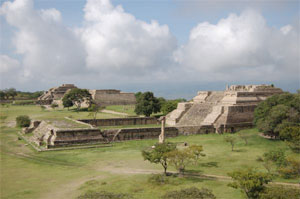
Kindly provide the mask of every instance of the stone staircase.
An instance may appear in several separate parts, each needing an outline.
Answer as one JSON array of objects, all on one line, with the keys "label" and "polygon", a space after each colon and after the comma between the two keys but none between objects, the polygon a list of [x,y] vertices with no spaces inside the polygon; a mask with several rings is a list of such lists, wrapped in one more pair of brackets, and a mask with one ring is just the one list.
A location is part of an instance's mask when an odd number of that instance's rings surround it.
[{"label": "stone staircase", "polygon": [[191,108],[192,104],[193,103],[189,103],[187,102],[185,103],[178,103],[177,107],[178,108],[174,110],[166,116],[167,118],[166,123],[171,126],[173,126],[177,124],[177,123],[186,112]]},{"label": "stone staircase", "polygon": [[217,113],[221,111],[216,108],[215,109],[215,113],[212,113],[213,111],[214,106],[215,106],[220,102],[224,95],[224,92],[212,92],[206,99],[204,103],[194,103],[190,109],[182,116],[178,123],[178,125],[183,125],[187,126],[192,125],[202,125],[202,123],[211,112],[212,114],[209,118],[208,118],[206,122],[210,122],[210,121],[215,119],[220,115]]},{"label": "stone staircase", "polygon": [[220,106],[214,106],[211,113],[208,114],[201,124],[202,125],[210,125],[214,123],[219,117],[222,113],[223,111],[223,107],[219,105]]}]

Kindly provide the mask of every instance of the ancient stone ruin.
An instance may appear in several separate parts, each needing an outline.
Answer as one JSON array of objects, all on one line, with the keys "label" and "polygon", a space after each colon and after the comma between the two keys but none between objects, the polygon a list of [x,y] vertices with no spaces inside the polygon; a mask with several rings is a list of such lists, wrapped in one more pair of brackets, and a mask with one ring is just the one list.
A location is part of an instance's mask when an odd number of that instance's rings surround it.
[{"label": "ancient stone ruin", "polygon": [[61,100],[67,91],[72,89],[74,88],[78,88],[73,84],[62,84],[61,86],[57,87],[51,88],[38,98],[38,104],[43,105],[49,105],[53,103],[61,104]]},{"label": "ancient stone ruin", "polygon": [[[136,99],[134,93],[128,93],[119,91],[121,90],[109,89],[104,89],[102,90],[89,90],[90,94],[91,92],[92,99],[95,103],[102,106],[113,105],[129,105],[134,104],[136,103]],[[64,84],[60,86],[52,88],[47,91],[41,96],[38,98],[38,102],[37,103],[41,105],[49,105],[53,103],[55,103],[59,105],[62,105],[62,99],[65,94],[70,90],[74,88],[78,88],[75,85],[71,84]]]},{"label": "ancient stone ruin", "polygon": [[[179,103],[177,109],[168,114],[163,120],[159,120],[149,117],[137,117],[101,119],[91,119],[73,120],[69,118],[57,121],[33,121],[30,127],[23,129],[24,134],[31,133],[30,142],[45,148],[50,148],[82,145],[100,143],[107,143],[126,140],[153,139],[159,138],[162,143],[165,137],[172,137],[182,135],[216,133],[233,132],[246,128],[253,127],[254,110],[258,103],[275,94],[278,94],[283,92],[280,88],[276,88],[271,85],[232,85],[224,91],[201,91],[189,102]],[[93,99],[98,100],[102,104],[132,103],[136,100],[128,94],[124,94],[124,98],[118,97],[123,95],[119,90],[91,90]],[[62,98],[65,93],[70,89],[75,87],[74,85],[66,84],[60,87],[51,89],[42,96],[39,100],[50,100],[54,101]],[[162,123],[162,127],[156,127],[120,128],[120,126],[135,125],[157,124]],[[115,129],[98,129],[103,126],[116,127]],[[168,126],[165,127],[165,121]]]},{"label": "ancient stone ruin", "polygon": [[229,132],[233,132],[244,128],[248,128],[253,126],[254,109],[260,101],[264,100],[268,97],[283,92],[280,88],[276,88],[271,85],[231,85],[233,86],[227,87],[225,91],[200,91],[197,96],[195,96],[191,102],[179,103],[176,110],[167,115],[167,124],[171,126],[190,126],[206,128],[209,133],[212,130],[218,133]]}]

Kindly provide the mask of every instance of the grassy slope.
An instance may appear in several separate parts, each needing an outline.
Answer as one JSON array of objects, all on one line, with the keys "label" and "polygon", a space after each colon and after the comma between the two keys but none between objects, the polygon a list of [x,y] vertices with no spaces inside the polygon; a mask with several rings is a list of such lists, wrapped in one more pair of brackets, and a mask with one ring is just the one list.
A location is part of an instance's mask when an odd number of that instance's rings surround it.
[{"label": "grassy slope", "polygon": [[[197,179],[195,178],[176,178],[172,185],[156,186],[152,185],[147,182],[147,178],[152,171],[162,171],[161,165],[154,165],[144,161],[141,155],[141,150],[153,145],[157,140],[130,141],[117,143],[112,147],[108,148],[97,148],[81,150],[61,151],[46,152],[38,153],[26,146],[24,142],[17,139],[17,128],[8,128],[1,125],[1,131],[0,135],[1,145],[1,166],[0,170],[1,188],[1,198],[11,199],[26,198],[30,199],[39,198],[74,198],[78,195],[90,189],[104,190],[109,191],[133,193],[136,198],[158,198],[167,191],[170,190],[193,186],[210,188],[218,198],[242,198],[241,193],[237,190],[227,187],[228,182],[222,181]],[[256,129],[246,130],[254,135],[249,139],[249,144],[247,147],[240,139],[236,146],[236,151],[231,152],[231,146],[223,141],[224,135],[211,134],[207,135],[182,136],[170,139],[173,142],[187,142],[190,144],[199,144],[203,145],[206,156],[202,158],[200,165],[188,167],[188,169],[207,174],[221,175],[225,175],[234,169],[250,166],[256,167],[259,170],[265,171],[259,162],[255,161],[257,157],[267,151],[276,148],[287,148],[283,142],[267,140],[258,136]],[[34,118],[38,118],[42,117],[46,118],[62,117],[70,115],[80,116],[87,113],[78,113],[63,111],[42,111],[38,108],[25,106],[23,107],[13,107],[6,111],[9,115],[8,121],[12,119],[17,115],[26,113]],[[276,181],[291,182],[296,182],[296,179],[288,180],[277,178]]]},{"label": "grassy slope", "polygon": [[113,105],[109,106],[106,106],[105,109],[108,110],[119,112],[128,114],[130,116],[136,116],[136,115],[135,111],[134,113],[135,105]]}]

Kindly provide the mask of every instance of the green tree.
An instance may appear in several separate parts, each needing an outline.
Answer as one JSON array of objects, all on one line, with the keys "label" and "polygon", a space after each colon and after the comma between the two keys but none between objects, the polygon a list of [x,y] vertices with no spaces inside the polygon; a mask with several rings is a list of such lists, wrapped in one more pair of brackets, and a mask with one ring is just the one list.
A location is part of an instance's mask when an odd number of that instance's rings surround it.
[{"label": "green tree", "polygon": [[227,142],[231,144],[231,148],[233,152],[234,150],[234,146],[236,142],[236,138],[233,136],[227,136],[224,138],[225,142]]},{"label": "green tree", "polygon": [[237,170],[228,174],[232,178],[234,182],[227,185],[236,189],[240,189],[242,193],[244,193],[247,199],[258,199],[260,194],[264,192],[266,188],[265,184],[268,184],[271,180],[271,176],[268,174],[260,172],[255,171],[253,168],[247,168],[249,169],[245,169]]},{"label": "green tree", "polygon": [[168,162],[172,165],[178,170],[179,174],[184,174],[184,173],[186,166],[187,166],[192,163],[196,163],[199,159],[200,156],[204,156],[203,152],[202,154],[203,149],[202,146],[193,145],[183,149],[176,149],[172,151],[170,151],[167,155]]},{"label": "green tree", "polygon": [[14,97],[17,96],[17,92],[15,88],[10,88],[5,91],[8,98],[11,97],[12,99],[16,98]]},{"label": "green tree", "polygon": [[278,168],[278,172],[285,178],[289,178],[300,177],[300,160],[299,158],[287,157],[284,165]]},{"label": "green tree", "polygon": [[93,119],[95,124],[96,124],[96,121],[97,115],[102,108],[101,106],[94,103],[92,104],[91,105],[88,109],[88,111],[92,112],[88,115],[92,116]]},{"label": "green tree", "polygon": [[284,186],[268,186],[265,190],[260,196],[260,199],[295,199],[299,199],[300,197],[300,189]]},{"label": "green tree", "polygon": [[182,189],[178,191],[171,191],[166,193],[162,198],[165,199],[216,199],[216,197],[212,192],[211,190],[204,188],[199,189],[195,187],[192,187],[188,188]]},{"label": "green tree", "polygon": [[162,111],[164,115],[166,115],[176,109],[177,107],[178,102],[174,100],[170,100],[166,101],[166,102],[162,104],[161,109],[161,113]]},{"label": "green tree", "polygon": [[248,140],[251,136],[251,134],[243,132],[239,132],[241,133],[238,133],[238,135],[240,138],[241,139],[245,142],[245,145],[248,145]]},{"label": "green tree", "polygon": [[148,117],[149,116],[153,113],[156,113],[160,111],[160,106],[159,101],[154,95],[152,92],[146,92],[142,94],[137,98],[137,103],[135,109],[135,113],[139,115],[143,114],[144,115]]},{"label": "green tree", "polygon": [[7,96],[6,94],[7,93],[1,90],[0,91],[0,100],[5,100]]},{"label": "green tree", "polygon": [[144,158],[144,160],[147,160],[152,163],[158,164],[158,163],[162,165],[164,169],[164,173],[166,176],[167,172],[168,163],[167,160],[167,156],[168,152],[173,151],[176,147],[176,145],[172,143],[168,142],[163,142],[165,143],[159,143],[155,144],[154,148],[150,150],[144,150],[142,151],[142,155]]},{"label": "green tree", "polygon": [[276,150],[272,150],[263,154],[264,159],[268,161],[272,161],[277,167],[282,167],[286,165],[286,158],[285,151],[281,149],[274,149]]},{"label": "green tree", "polygon": [[54,109],[58,107],[58,104],[54,103],[52,103],[51,106],[52,109]]},{"label": "green tree", "polygon": [[273,137],[278,138],[280,130],[281,130],[287,126],[296,126],[300,121],[300,94],[282,93],[284,94],[279,94],[275,95],[260,103],[258,105],[254,112],[254,122],[260,131],[261,131],[265,134]]},{"label": "green tree", "polygon": [[25,115],[21,115],[17,117],[16,118],[16,126],[19,127],[29,127],[31,122],[30,118],[28,117],[30,116]]},{"label": "green tree", "polygon": [[67,101],[72,101],[72,102],[77,108],[77,110],[79,110],[81,106],[82,103],[85,102],[88,104],[92,103],[91,102],[91,95],[87,89],[85,89],[73,88],[64,95],[63,100],[62,98],[63,103],[67,104]]},{"label": "green tree", "polygon": [[299,125],[297,126],[287,126],[280,130],[279,134],[280,138],[287,141],[289,147],[295,152],[300,153],[300,127]]},{"label": "green tree", "polygon": [[74,105],[72,100],[68,97],[63,97],[62,101],[63,103],[64,108],[68,108],[69,111],[69,108],[73,106]]}]

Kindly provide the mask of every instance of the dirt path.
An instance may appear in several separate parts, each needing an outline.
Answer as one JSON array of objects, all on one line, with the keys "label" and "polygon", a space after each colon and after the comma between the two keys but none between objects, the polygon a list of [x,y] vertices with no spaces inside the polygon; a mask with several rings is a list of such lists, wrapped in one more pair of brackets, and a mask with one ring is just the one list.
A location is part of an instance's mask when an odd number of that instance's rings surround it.
[{"label": "dirt path", "polygon": [[[105,171],[106,171],[117,174],[158,174],[163,172],[160,170],[149,170],[126,168],[115,168],[107,167],[102,169]],[[221,181],[232,181],[232,178],[228,176],[215,175],[211,174],[200,174],[192,173],[194,174],[187,173],[183,175],[187,177],[193,177],[203,179],[209,179]],[[288,186],[292,186],[300,189],[300,183],[294,183],[276,182],[272,182],[269,184],[281,185]],[[171,173],[176,173],[174,172],[168,172]]]}]

